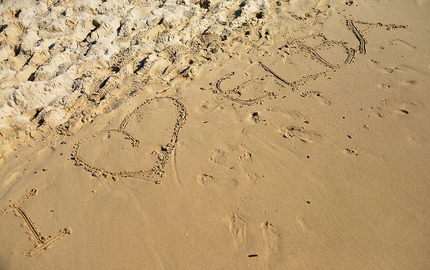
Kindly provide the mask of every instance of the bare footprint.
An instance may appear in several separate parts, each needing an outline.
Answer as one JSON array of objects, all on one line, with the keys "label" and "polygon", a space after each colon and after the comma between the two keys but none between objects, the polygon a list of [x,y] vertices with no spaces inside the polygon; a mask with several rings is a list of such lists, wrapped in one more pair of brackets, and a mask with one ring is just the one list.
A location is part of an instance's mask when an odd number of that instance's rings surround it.
[{"label": "bare footprint", "polygon": [[261,225],[263,237],[265,241],[266,248],[265,249],[265,255],[270,265],[271,257],[275,257],[274,261],[275,261],[277,265],[282,261],[285,259],[285,254],[283,244],[283,240],[281,236],[277,233],[273,224],[269,221],[264,221]]},{"label": "bare footprint", "polygon": [[309,120],[310,118],[299,111],[298,110],[290,109],[283,109],[279,110],[283,113],[284,113],[291,117],[291,118],[300,120],[304,122],[305,123],[309,123]]},{"label": "bare footprint", "polygon": [[6,188],[12,186],[17,180],[21,178],[23,173],[21,171],[17,171],[13,173],[7,178],[7,179],[2,182],[1,186],[2,188]]},{"label": "bare footprint", "polygon": [[391,66],[387,66],[380,62],[376,60],[369,60],[367,64],[367,66],[368,66],[380,72],[385,74],[389,74],[399,72],[404,72],[402,73],[408,72],[422,75],[424,73],[423,72],[414,68],[410,66],[404,65]]},{"label": "bare footprint", "polygon": [[389,44],[392,45],[400,45],[404,48],[411,50],[413,50],[417,49],[417,47],[403,40],[399,39],[393,39],[389,41]]},{"label": "bare footprint", "polygon": [[296,216],[295,222],[296,220],[296,225],[298,226],[300,230],[305,231],[305,232],[309,230],[308,224],[307,223],[304,219],[304,218],[300,216]]},{"label": "bare footprint", "polygon": [[407,100],[391,99],[385,99],[380,102],[380,106],[376,108],[376,112],[378,116],[378,117],[383,118],[399,116],[404,116],[410,114],[412,110],[416,107],[416,104]]},{"label": "bare footprint", "polygon": [[303,92],[299,95],[301,95],[301,97],[310,98],[317,98],[323,106],[324,105],[331,105],[331,102],[323,96],[321,92],[319,91],[306,91],[308,92]]},{"label": "bare footprint", "polygon": [[289,126],[285,126],[281,127],[281,131],[284,135],[282,136],[285,138],[298,140],[304,143],[310,143],[321,140],[322,136],[316,133],[310,131],[306,131],[304,127],[299,127],[292,125],[287,125]]},{"label": "bare footprint", "polygon": [[236,180],[224,179],[220,179],[213,176],[209,174],[199,174],[195,177],[200,186],[210,188],[215,188],[219,187],[224,188],[230,188],[234,187],[238,185],[238,183]]},{"label": "bare footprint", "polygon": [[200,106],[196,109],[200,112],[207,111],[213,111],[218,109],[222,109],[222,107],[219,100],[215,98],[210,98],[212,99],[209,99],[200,104]]},{"label": "bare footprint", "polygon": [[228,149],[216,149],[212,150],[210,158],[210,161],[228,168],[233,168],[241,163],[245,162],[249,162],[252,161],[252,154],[245,150],[236,147],[232,147]]},{"label": "bare footprint", "polygon": [[228,227],[232,235],[235,247],[237,248],[243,244],[245,244],[247,239],[247,225],[246,218],[243,216],[236,213],[231,213],[227,218]]}]

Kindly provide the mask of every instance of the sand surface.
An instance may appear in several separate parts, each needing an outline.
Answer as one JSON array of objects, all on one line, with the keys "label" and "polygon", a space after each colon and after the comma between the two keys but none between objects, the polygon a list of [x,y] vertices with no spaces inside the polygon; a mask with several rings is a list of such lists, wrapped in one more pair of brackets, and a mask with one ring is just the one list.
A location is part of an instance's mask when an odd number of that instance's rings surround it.
[{"label": "sand surface", "polygon": [[425,0],[289,0],[219,1],[215,0],[153,1],[20,1],[2,0],[0,6],[0,210],[0,269],[430,269],[430,263],[430,39],[430,2]]}]

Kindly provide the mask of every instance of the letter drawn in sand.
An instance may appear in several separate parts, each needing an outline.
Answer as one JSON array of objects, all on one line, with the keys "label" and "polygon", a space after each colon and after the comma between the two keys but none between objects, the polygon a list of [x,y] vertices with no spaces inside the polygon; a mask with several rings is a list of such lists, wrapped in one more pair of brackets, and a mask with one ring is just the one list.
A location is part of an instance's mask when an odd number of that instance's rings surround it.
[{"label": "letter drawn in sand", "polygon": [[[285,45],[278,48],[285,56],[294,57],[301,54],[320,64],[321,68],[316,67],[316,70],[304,70],[302,75],[298,77],[291,76],[288,79],[288,74],[283,74],[277,73],[276,68],[271,66],[263,61],[259,61],[259,65],[266,71],[268,75],[272,76],[278,81],[285,85],[291,87],[293,91],[298,90],[299,87],[304,85],[309,81],[317,79],[339,69],[347,67],[352,64],[358,53],[363,55],[367,53],[367,48],[368,42],[365,35],[375,28],[386,28],[386,30],[399,29],[407,28],[407,25],[402,25],[378,23],[372,23],[351,19],[346,19],[346,28],[353,33],[359,43],[358,48],[352,48],[348,42],[343,41],[329,40],[323,33],[313,34],[298,38],[292,38],[287,40]],[[275,93],[262,91],[253,98],[249,99],[240,98],[243,88],[249,88],[249,85],[267,80],[268,76],[257,78],[247,81],[236,87],[231,89],[223,90],[221,86],[224,81],[233,77],[234,71],[217,80],[216,85],[216,93],[220,94],[234,102],[246,105],[252,105],[258,103],[265,97],[275,96]],[[356,25],[360,25],[364,29],[358,29]],[[315,45],[315,40],[321,41]],[[326,57],[331,55],[331,58]]]},{"label": "letter drawn in sand", "polygon": [[4,210],[4,214],[13,210],[17,216],[21,217],[24,221],[27,227],[29,232],[34,238],[36,242],[34,249],[30,250],[26,255],[30,257],[46,249],[50,246],[56,241],[59,240],[68,234],[71,234],[71,228],[65,228],[61,230],[56,234],[52,236],[44,237],[38,228],[37,228],[36,224],[32,219],[25,209],[23,209],[22,204],[26,201],[37,195],[38,191],[37,189],[32,189],[28,194],[14,203]]},{"label": "letter drawn in sand", "polygon": [[244,105],[252,105],[260,102],[266,97],[274,96],[274,93],[262,90],[261,93],[257,93],[255,97],[247,99],[241,98],[242,92],[247,88],[252,88],[251,86],[263,87],[260,85],[266,80],[268,76],[251,79],[231,89],[227,90],[223,90],[221,86],[222,82],[228,79],[231,79],[235,72],[231,72],[218,80],[216,83],[217,92],[225,97],[230,100]]},{"label": "letter drawn in sand", "polygon": [[[408,27],[407,25],[386,24],[380,23],[372,23],[356,20],[350,19],[346,19],[346,25],[348,29],[349,30],[353,33],[359,42],[359,45],[358,50],[360,54],[365,54],[367,53],[366,44],[367,46],[367,41],[365,37],[365,34],[378,27],[385,27],[387,31],[388,30],[397,29],[404,29]],[[358,29],[355,24],[359,24],[368,26],[367,27],[367,28],[363,30],[358,30]]]}]

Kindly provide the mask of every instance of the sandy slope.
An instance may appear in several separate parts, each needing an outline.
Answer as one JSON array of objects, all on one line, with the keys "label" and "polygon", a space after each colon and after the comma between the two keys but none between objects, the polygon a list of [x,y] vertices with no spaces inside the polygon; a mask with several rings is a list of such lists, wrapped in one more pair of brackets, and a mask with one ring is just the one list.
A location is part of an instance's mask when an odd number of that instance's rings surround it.
[{"label": "sandy slope", "polygon": [[[169,2],[150,14],[148,3],[127,3],[124,7],[109,1],[79,7],[73,0],[59,5],[50,2],[52,16],[59,16],[67,5],[74,6],[65,12],[83,25],[92,16],[105,16],[106,22],[118,23],[129,15],[129,25],[139,25],[141,18],[164,18],[160,24],[137,33],[106,30],[104,38],[92,34],[102,29],[101,19],[86,32],[60,30],[54,38],[65,43],[85,39],[77,48],[83,50],[94,38],[97,49],[113,46],[103,61],[96,52],[93,58],[71,50],[66,61],[73,69],[42,78],[55,56],[68,51],[50,52],[50,62],[42,62],[33,80],[21,79],[18,71],[2,78],[2,93],[7,101],[9,86],[25,90],[25,85],[62,90],[56,83],[65,87],[64,102],[46,99],[25,115],[9,113],[3,122],[3,156],[0,171],[0,206],[7,211],[0,218],[0,269],[426,269],[430,267],[430,204],[427,198],[430,191],[429,94],[430,76],[429,3],[425,1],[330,1],[290,1],[272,2],[199,1],[184,22],[170,19],[168,10],[186,12],[181,6]],[[3,67],[26,57],[19,54],[2,59]],[[208,23],[201,30],[190,31],[193,21]],[[108,12],[91,16],[91,10],[102,10],[103,5]]]}]

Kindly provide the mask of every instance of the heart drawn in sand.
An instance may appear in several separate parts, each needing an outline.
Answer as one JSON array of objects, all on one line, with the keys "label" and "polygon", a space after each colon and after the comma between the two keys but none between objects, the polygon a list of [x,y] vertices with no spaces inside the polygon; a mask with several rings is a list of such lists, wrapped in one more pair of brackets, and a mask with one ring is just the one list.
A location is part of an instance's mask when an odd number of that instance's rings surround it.
[{"label": "heart drawn in sand", "polygon": [[82,139],[75,145],[72,155],[77,165],[82,165],[87,170],[96,175],[112,176],[114,179],[118,177],[138,177],[156,175],[162,175],[166,164],[177,143],[179,132],[185,122],[187,114],[185,106],[175,98],[171,97],[158,97],[147,100],[136,108],[133,112],[126,116],[117,129],[103,130]]}]

